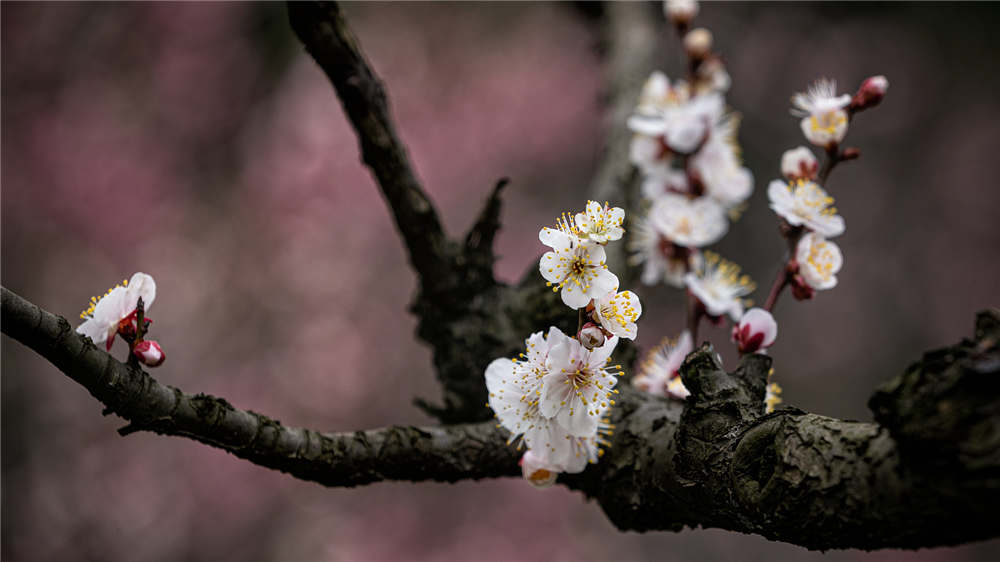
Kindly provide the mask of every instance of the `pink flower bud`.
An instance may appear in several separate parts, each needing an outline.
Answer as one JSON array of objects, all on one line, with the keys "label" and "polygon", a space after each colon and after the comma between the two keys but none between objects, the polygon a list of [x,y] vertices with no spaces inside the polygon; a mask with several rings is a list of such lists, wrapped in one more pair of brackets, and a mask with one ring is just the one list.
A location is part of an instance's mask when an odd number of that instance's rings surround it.
[{"label": "pink flower bud", "polygon": [[537,488],[546,488],[552,486],[555,482],[558,476],[559,471],[557,467],[547,462],[539,455],[529,449],[522,457],[518,464],[521,466],[524,479]]},{"label": "pink flower bud", "polygon": [[885,76],[877,75],[866,79],[862,84],[851,101],[850,108],[855,112],[864,110],[878,105],[884,97],[887,91],[889,83]]},{"label": "pink flower bud", "polygon": [[738,325],[733,328],[732,339],[738,346],[741,354],[753,353],[765,350],[773,344],[777,335],[777,324],[770,312],[760,308],[752,308],[743,315]]},{"label": "pink flower bud", "polygon": [[783,175],[789,180],[793,181],[798,179],[815,180],[818,172],[819,166],[818,161],[810,150],[804,146],[801,146],[784,152],[781,159],[781,170]]},{"label": "pink flower bud", "polygon": [[604,344],[606,337],[604,332],[601,327],[592,322],[589,322],[585,324],[577,335],[577,337],[580,342],[586,349],[591,350]]},{"label": "pink flower bud", "polygon": [[134,347],[133,352],[140,362],[149,367],[156,367],[163,363],[165,359],[165,355],[160,345],[155,340],[144,340],[137,343]]}]

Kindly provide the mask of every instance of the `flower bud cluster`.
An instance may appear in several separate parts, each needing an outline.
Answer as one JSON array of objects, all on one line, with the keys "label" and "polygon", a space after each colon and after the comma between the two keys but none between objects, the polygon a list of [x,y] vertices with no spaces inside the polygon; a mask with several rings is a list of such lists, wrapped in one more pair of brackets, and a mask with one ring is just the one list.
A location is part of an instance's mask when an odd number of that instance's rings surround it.
[{"label": "flower bud cluster", "polygon": [[[156,284],[152,277],[140,272],[134,274],[131,278],[110,289],[100,298],[92,297],[88,307],[79,315],[83,322],[77,327],[76,332],[88,337],[96,344],[104,344],[107,351],[111,350],[116,336],[121,336],[128,341],[133,354],[141,363],[151,367],[157,366],[163,363],[165,356],[161,347],[156,341],[143,339],[147,326],[153,321],[145,317],[145,311],[151,307],[156,295]],[[140,301],[142,310],[140,327]]]}]

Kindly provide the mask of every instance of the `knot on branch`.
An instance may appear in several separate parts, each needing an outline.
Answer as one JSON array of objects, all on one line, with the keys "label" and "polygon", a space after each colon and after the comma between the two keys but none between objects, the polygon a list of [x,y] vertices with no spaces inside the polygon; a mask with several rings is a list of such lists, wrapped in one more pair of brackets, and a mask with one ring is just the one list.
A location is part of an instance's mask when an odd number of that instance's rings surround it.
[{"label": "knot on branch", "polygon": [[686,358],[679,371],[685,386],[691,393],[685,403],[685,421],[696,428],[701,438],[709,440],[716,436],[729,432],[734,426],[756,419],[763,413],[767,379],[771,366],[771,358],[761,354],[750,354],[743,357],[735,371],[729,374],[723,369],[721,358],[707,342]]},{"label": "knot on branch", "polygon": [[868,402],[877,422],[886,428],[899,445],[902,454],[923,465],[954,470],[1000,470],[1000,318],[1000,311],[990,310],[979,313],[974,341],[966,340],[954,346],[928,352],[901,375],[882,386]]}]

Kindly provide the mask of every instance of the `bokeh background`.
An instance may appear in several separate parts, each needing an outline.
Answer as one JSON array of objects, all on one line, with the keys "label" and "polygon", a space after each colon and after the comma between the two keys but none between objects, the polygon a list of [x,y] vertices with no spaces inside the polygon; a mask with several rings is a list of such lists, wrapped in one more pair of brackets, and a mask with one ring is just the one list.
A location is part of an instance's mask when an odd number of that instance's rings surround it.
[{"label": "bokeh background", "polygon": [[[169,359],[154,375],[189,392],[208,392],[294,425],[340,431],[432,421],[410,404],[414,397],[438,398],[429,353],[413,336],[415,322],[405,310],[416,285],[384,204],[358,157],[357,143],[324,76],[293,39],[281,4],[2,4],[2,284],[49,310],[74,319],[89,297],[138,270],[153,274],[160,290],[149,314]],[[796,120],[788,115],[789,96],[820,75],[835,78],[850,92],[866,75],[887,74],[892,86],[883,106],[857,117],[847,138],[864,156],[837,169],[828,185],[849,225],[840,242],[847,260],[837,288],[806,304],[785,299],[777,309],[780,337],[772,352],[787,403],[819,413],[868,421],[867,396],[923,351],[970,335],[976,310],[996,305],[1000,277],[996,143],[1000,129],[997,5],[721,4],[705,4],[696,23],[711,27],[734,80],[728,102],[745,115],[740,139],[758,187],[748,212],[717,248],[756,278],[761,302],[783,252],[764,191],[782,151],[802,143]],[[618,533],[593,503],[561,487],[539,492],[515,479],[451,485],[385,483],[358,489],[327,489],[272,472],[194,442],[146,434],[118,437],[121,420],[104,416],[87,392],[11,339],[2,339],[2,556],[4,560],[212,561],[233,560],[996,560],[1000,541],[919,552],[811,552],[717,529],[647,534]],[[388,88],[401,135],[450,232],[466,229],[495,179],[509,176],[498,272],[510,281],[533,266],[542,250],[534,232],[564,210],[581,208],[603,139],[602,72],[596,19],[571,4],[406,4],[348,5],[346,13]],[[643,290],[642,349],[682,329],[684,300],[679,291]],[[673,42],[661,66],[674,77],[682,61]],[[726,348],[724,329],[706,333]]]}]

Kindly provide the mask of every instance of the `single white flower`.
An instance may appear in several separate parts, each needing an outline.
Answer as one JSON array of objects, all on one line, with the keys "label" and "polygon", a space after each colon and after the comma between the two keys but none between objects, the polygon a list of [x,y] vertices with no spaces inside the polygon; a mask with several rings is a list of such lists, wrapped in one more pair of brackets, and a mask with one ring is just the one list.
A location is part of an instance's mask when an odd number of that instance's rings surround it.
[{"label": "single white flower", "polygon": [[848,127],[848,115],[844,108],[850,104],[851,96],[847,94],[836,95],[836,82],[828,79],[821,79],[811,84],[805,93],[797,93],[792,98],[793,105],[792,114],[802,118],[800,126],[808,141],[817,146],[827,147],[832,143],[838,143],[845,137]]},{"label": "single white flower", "polygon": [[606,201],[603,206],[595,201],[588,201],[585,212],[576,214],[575,219],[575,231],[578,236],[599,244],[605,244],[609,241],[614,241],[621,238],[624,232],[622,225],[625,213],[621,207],[610,207]]},{"label": "single white flower", "polygon": [[763,352],[774,343],[777,335],[777,325],[771,313],[761,308],[752,308],[743,314],[738,325],[733,327],[732,338],[737,345],[741,354]]},{"label": "single white flower", "polygon": [[602,327],[613,335],[627,339],[634,340],[637,334],[637,327],[635,322],[642,313],[642,308],[637,296],[630,291],[619,292],[615,290],[596,300],[593,313],[594,318]]},{"label": "single white flower", "polygon": [[773,180],[768,187],[768,194],[771,209],[793,226],[804,226],[828,238],[838,236],[845,231],[845,220],[837,214],[837,209],[833,207],[834,199],[828,195],[826,191],[814,182],[800,179],[793,182],[786,183],[780,180]]},{"label": "single white flower", "polygon": [[712,124],[721,117],[724,107],[724,101],[720,93],[711,92],[691,98],[684,102],[673,105],[668,105],[652,113],[638,113],[630,117],[627,122],[629,129],[637,133],[653,137],[662,137],[669,150],[683,154],[690,154],[704,141]]},{"label": "single white flower", "polygon": [[575,339],[566,340],[550,349],[546,363],[547,374],[543,376],[540,400],[538,406],[542,415],[553,419],[572,436],[581,437],[593,436],[597,432],[599,423],[604,413],[613,402],[610,397],[617,382],[616,374],[605,369],[618,342],[618,337],[612,335],[603,346],[588,351]]},{"label": "single white flower", "polygon": [[705,189],[706,195],[714,199],[727,209],[732,209],[742,204],[754,192],[753,176],[749,169],[742,166],[739,157],[740,150],[737,139],[739,116],[734,114],[728,114],[714,125],[710,136],[704,145],[690,160],[691,168],[700,180]]},{"label": "single white flower", "polygon": [[692,199],[684,195],[668,193],[658,198],[649,212],[649,222],[657,232],[675,244],[688,247],[702,247],[716,242],[727,232],[729,225],[725,210],[717,201],[708,197],[700,197]]},{"label": "single white flower", "polygon": [[568,434],[549,416],[542,415],[539,408],[543,378],[548,372],[546,364],[551,349],[566,342],[579,343],[561,332],[558,328],[552,327],[545,337],[542,332],[533,333],[526,341],[526,353],[521,355],[521,359],[499,358],[490,363],[484,373],[489,397],[489,405],[494,412],[500,424],[511,433],[508,444],[522,440],[529,448],[550,459],[565,459],[569,454]]},{"label": "single white flower", "polygon": [[840,249],[834,242],[827,240],[819,234],[811,232],[801,237],[798,243],[796,251],[796,259],[799,265],[799,274],[811,288],[818,290],[825,290],[834,288],[837,283],[836,275],[843,265],[843,256]]},{"label": "single white flower", "polygon": [[690,270],[699,267],[702,258],[697,249],[678,246],[657,232],[645,218],[634,219],[628,246],[630,253],[629,264],[634,266],[643,265],[640,279],[643,284],[652,285],[663,282],[670,286],[680,288],[684,287],[683,277]]},{"label": "single white flower", "polygon": [[102,298],[92,297],[89,306],[79,315],[84,321],[75,331],[88,337],[96,344],[105,343],[107,351],[111,349],[118,330],[135,321],[135,315],[138,299],[142,297],[145,311],[149,309],[155,298],[156,286],[152,277],[144,273],[134,273],[131,279],[113,287]]},{"label": "single white flower", "polygon": [[553,291],[561,291],[561,297],[564,303],[571,308],[578,309],[587,305],[592,299],[600,297],[619,286],[617,277],[606,268],[604,248],[597,244],[582,240],[567,229],[556,229],[545,227],[539,233],[540,242],[554,249],[542,255],[539,266],[540,273],[550,286],[554,285]]},{"label": "single white flower", "polygon": [[697,0],[664,0],[664,13],[666,18],[671,22],[676,24],[680,23],[685,25],[691,21],[697,14],[699,10],[699,5]]},{"label": "single white flower", "polygon": [[744,304],[742,297],[752,292],[756,287],[747,275],[740,275],[740,267],[712,252],[705,252],[705,260],[703,266],[697,271],[686,274],[684,278],[688,290],[702,303],[708,315],[716,317],[728,314],[734,321],[738,321],[743,314]]},{"label": "single white flower", "polygon": [[693,342],[690,332],[685,330],[676,341],[666,338],[658,345],[649,351],[640,366],[640,371],[632,381],[632,385],[644,391],[659,396],[669,396],[682,399],[689,395],[679,376],[679,368],[688,354],[693,350]]},{"label": "single white flower", "polygon": [[784,177],[793,182],[800,179],[805,180],[815,180],[818,172],[819,165],[818,161],[810,149],[804,146],[799,147],[785,151],[781,158],[781,171]]}]

